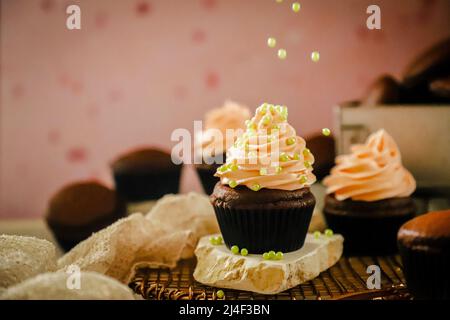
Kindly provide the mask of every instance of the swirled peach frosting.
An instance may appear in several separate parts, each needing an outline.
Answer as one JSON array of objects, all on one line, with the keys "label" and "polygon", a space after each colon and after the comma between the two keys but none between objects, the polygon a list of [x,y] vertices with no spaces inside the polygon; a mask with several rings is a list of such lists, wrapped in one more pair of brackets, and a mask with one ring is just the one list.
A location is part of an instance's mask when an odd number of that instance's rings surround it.
[{"label": "swirled peach frosting", "polygon": [[385,130],[382,129],[369,136],[365,144],[359,144],[351,147],[351,154],[338,156],[336,159],[336,165],[331,171],[330,175],[324,179],[323,183],[327,187],[326,194],[334,194],[337,200],[342,200],[349,199],[363,201],[374,201],[396,197],[405,197],[410,195],[414,192],[416,185],[415,180],[409,171],[403,167],[399,150],[394,140]]},{"label": "swirled peach frosting", "polygon": [[265,103],[256,109],[255,116],[250,120],[246,121],[247,128],[244,134],[238,138],[233,146],[227,151],[227,162],[218,169],[215,175],[220,178],[222,184],[226,184],[233,188],[241,185],[257,191],[262,188],[286,190],[296,190],[312,184],[317,180],[311,170],[313,170],[314,157],[306,146],[305,140],[297,135],[295,130],[287,121],[288,111],[287,107]]},{"label": "swirled peach frosting", "polygon": [[[250,118],[251,114],[249,108],[232,101],[227,100],[222,107],[211,110],[205,116],[205,124],[204,131],[200,132],[196,137],[198,147],[197,152],[203,151],[204,154],[217,155],[225,152],[227,148],[227,129],[239,130],[237,129],[245,130],[245,126],[244,122]],[[229,137],[231,146],[237,137],[234,133],[233,136]]]}]

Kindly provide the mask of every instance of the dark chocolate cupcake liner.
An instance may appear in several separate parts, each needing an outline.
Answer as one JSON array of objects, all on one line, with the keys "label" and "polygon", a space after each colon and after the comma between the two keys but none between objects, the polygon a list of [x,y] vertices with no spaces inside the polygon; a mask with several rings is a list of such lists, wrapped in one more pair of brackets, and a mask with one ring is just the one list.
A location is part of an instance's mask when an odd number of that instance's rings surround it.
[{"label": "dark chocolate cupcake liner", "polygon": [[414,213],[403,215],[386,216],[374,215],[372,216],[351,214],[353,215],[344,215],[330,214],[325,208],[323,212],[328,227],[336,233],[342,234],[345,240],[344,254],[349,255],[387,255],[397,253],[397,233],[402,224],[414,217]]},{"label": "dark chocolate cupcake liner", "polygon": [[225,243],[229,248],[235,244],[240,248],[246,248],[250,253],[259,254],[272,250],[274,251],[289,252],[297,250],[303,246],[314,208],[314,205],[281,209],[232,209],[215,204],[214,208],[219,225]]},{"label": "dark chocolate cupcake liner", "polygon": [[214,173],[215,175],[217,168],[221,165],[216,165],[218,166],[204,167],[196,167],[196,170],[200,179],[203,188],[205,193],[208,195],[212,194],[213,191],[216,184],[219,180],[219,178],[214,176]]},{"label": "dark chocolate cupcake liner", "polygon": [[128,202],[132,202],[150,200],[155,200],[160,198],[166,194],[175,194],[179,192],[180,179],[181,173],[181,166],[169,172],[151,172],[136,174],[121,174],[115,173],[114,178],[117,192]]},{"label": "dark chocolate cupcake liner", "polygon": [[402,259],[403,269],[409,291],[412,293],[415,299],[424,300],[450,300],[450,277],[449,273],[450,267],[450,252],[443,250],[436,252],[432,250],[427,250],[411,248],[406,247],[398,242],[399,251]]}]

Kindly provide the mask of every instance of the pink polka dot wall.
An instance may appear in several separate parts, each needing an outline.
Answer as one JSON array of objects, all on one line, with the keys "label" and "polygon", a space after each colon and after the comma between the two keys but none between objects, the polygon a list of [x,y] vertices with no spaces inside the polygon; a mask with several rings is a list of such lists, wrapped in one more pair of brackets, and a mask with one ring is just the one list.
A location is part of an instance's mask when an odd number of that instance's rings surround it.
[{"label": "pink polka dot wall", "polygon": [[[420,50],[450,34],[450,2],[446,0],[420,0],[376,1],[382,11],[382,29],[373,31],[366,28],[366,9],[373,1],[303,0],[300,13],[293,13],[288,0],[279,5],[273,0],[89,0],[84,1],[44,0],[7,0],[1,2],[1,21],[0,218],[38,217],[43,215],[49,196],[64,184],[77,179],[95,178],[111,185],[109,165],[116,155],[135,146],[150,145],[171,148],[170,135],[175,128],[192,128],[194,120],[200,120],[208,109],[220,106],[228,97],[254,108],[264,101],[288,105],[290,122],[303,137],[332,125],[331,108],[338,102],[358,98],[376,76],[388,72],[398,77],[405,66]],[[67,30],[65,8],[70,4],[79,4],[82,14],[82,30]],[[192,169],[183,173],[182,191],[200,190],[200,185]],[[288,52],[287,60],[276,58],[276,50],[267,48],[268,36],[273,36]],[[309,57],[313,50],[320,51],[320,62],[314,64]]]}]

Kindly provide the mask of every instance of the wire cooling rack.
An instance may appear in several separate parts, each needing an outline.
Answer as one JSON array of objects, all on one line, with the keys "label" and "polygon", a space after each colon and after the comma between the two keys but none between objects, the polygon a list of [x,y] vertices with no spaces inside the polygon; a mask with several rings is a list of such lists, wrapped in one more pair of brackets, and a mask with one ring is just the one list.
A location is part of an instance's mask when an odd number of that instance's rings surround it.
[{"label": "wire cooling rack", "polygon": [[[227,289],[223,289],[226,300],[265,300],[269,299],[288,300],[319,300],[342,299],[411,299],[405,284],[401,262],[398,256],[384,256],[382,257],[342,257],[335,265],[312,280],[276,295],[266,295],[249,292]],[[195,259],[181,261],[175,269],[152,269],[146,268],[137,270],[136,275],[129,285],[134,291],[145,299],[154,300],[173,300],[186,299],[214,300],[218,299],[216,293],[218,288],[203,285],[194,280],[193,273],[196,263]],[[369,276],[366,272],[368,265],[379,265],[381,273],[381,289],[368,290],[366,282]]]}]

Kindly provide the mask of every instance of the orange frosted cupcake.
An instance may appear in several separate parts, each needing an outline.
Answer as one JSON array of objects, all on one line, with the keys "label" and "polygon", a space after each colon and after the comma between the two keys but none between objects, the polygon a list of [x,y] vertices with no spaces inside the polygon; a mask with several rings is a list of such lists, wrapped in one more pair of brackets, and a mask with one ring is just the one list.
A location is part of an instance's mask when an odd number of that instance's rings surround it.
[{"label": "orange frosted cupcake", "polygon": [[[195,165],[196,170],[200,178],[204,190],[207,195],[211,194],[215,185],[219,179],[214,175],[218,167],[224,163],[226,159],[226,151],[228,147],[226,139],[227,135],[227,129],[238,130],[245,131],[245,121],[249,119],[251,115],[248,108],[232,101],[227,100],[222,107],[211,110],[205,116],[204,131],[197,133],[195,137],[197,149],[195,151],[197,155],[202,158],[202,163]],[[233,135],[228,143],[233,144],[237,136]],[[220,136],[216,134],[220,132]]]},{"label": "orange frosted cupcake", "polygon": [[269,251],[288,252],[298,250],[303,246],[315,203],[315,198],[308,187],[317,180],[312,172],[313,156],[306,147],[305,140],[297,135],[295,130],[287,121],[287,107],[264,104],[256,109],[255,116],[247,122],[247,130],[228,151],[226,164],[218,168],[216,175],[221,180],[216,185],[211,198],[225,244],[229,247],[245,248],[250,253],[261,253]]},{"label": "orange frosted cupcake", "polygon": [[350,254],[387,254],[397,252],[396,235],[401,225],[415,215],[416,209],[413,201],[410,195],[414,192],[416,185],[414,178],[409,171],[402,166],[400,151],[392,137],[384,130],[379,130],[368,137],[366,143],[352,146],[350,154],[338,156],[336,160],[336,166],[331,170],[331,174],[324,179],[323,183],[327,187],[324,210],[324,215],[329,227],[345,237],[345,253]]}]

